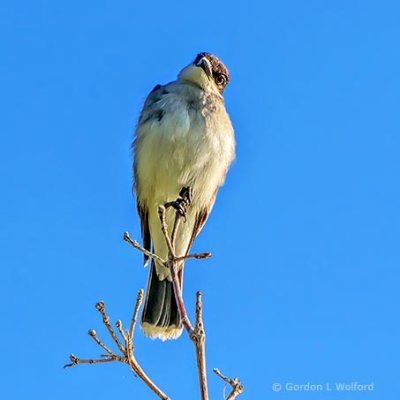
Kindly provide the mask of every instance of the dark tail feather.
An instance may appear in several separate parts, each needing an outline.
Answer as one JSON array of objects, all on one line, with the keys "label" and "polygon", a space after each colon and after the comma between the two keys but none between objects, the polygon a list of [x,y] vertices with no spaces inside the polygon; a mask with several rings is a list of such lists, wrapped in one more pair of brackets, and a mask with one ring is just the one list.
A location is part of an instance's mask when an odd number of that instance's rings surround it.
[{"label": "dark tail feather", "polygon": [[[180,336],[182,329],[182,325],[175,298],[173,285],[171,281],[164,279],[163,281],[159,280],[155,269],[154,260],[152,260],[150,270],[145,302],[142,315],[141,324],[144,334],[152,338],[160,338],[161,340],[174,339]],[[179,274],[181,284],[182,273]]]}]

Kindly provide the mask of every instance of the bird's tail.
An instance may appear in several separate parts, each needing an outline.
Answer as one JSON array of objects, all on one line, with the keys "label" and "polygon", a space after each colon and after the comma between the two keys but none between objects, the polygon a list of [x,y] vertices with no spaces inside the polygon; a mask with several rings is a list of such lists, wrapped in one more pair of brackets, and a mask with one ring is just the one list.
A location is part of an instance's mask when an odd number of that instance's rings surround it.
[{"label": "bird's tail", "polygon": [[[144,307],[142,312],[141,325],[144,334],[149,337],[154,338],[158,338],[162,340],[175,339],[181,335],[182,329],[182,324],[176,301],[172,282],[167,279],[160,280],[156,271],[154,260],[152,260]],[[182,270],[178,273],[180,286],[182,287]]]}]

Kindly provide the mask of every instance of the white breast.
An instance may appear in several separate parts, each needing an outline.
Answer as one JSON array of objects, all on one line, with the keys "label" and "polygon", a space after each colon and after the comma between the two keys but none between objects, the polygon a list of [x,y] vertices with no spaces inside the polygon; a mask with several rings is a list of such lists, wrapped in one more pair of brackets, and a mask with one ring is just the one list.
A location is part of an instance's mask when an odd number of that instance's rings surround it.
[{"label": "white breast", "polygon": [[[165,259],[167,255],[167,248],[164,238],[161,233],[157,210],[159,205],[177,199],[180,191],[183,187],[191,187],[193,192],[193,200],[192,205],[188,211],[186,223],[181,224],[177,235],[179,239],[176,248],[178,254],[183,255],[186,251],[193,229],[197,212],[205,208],[211,210],[218,187],[223,183],[228,168],[234,157],[234,141],[233,130],[222,102],[217,111],[212,113],[202,112],[201,108],[190,107],[185,98],[174,93],[169,93],[163,96],[161,105],[164,112],[162,118],[153,118],[139,126],[137,133],[136,151],[135,155],[136,163],[137,194],[139,203],[146,205],[149,213],[149,227],[155,251],[159,256]],[[168,269],[156,264],[159,279],[170,278]],[[167,218],[167,224],[172,227],[173,219],[173,212]]]},{"label": "white breast", "polygon": [[225,123],[228,119],[224,109],[221,122],[217,115],[209,115],[205,117],[191,109],[173,94],[164,98],[165,103],[163,107],[166,111],[161,121],[156,120],[150,121],[140,127],[138,134],[141,138],[141,143],[136,152],[137,162],[137,171],[140,182],[141,193],[138,193],[139,198],[159,204],[176,199],[179,192],[184,186],[192,186],[193,194],[198,206],[202,207],[208,203],[218,187],[223,181],[228,167],[233,158],[234,146],[232,126]]}]

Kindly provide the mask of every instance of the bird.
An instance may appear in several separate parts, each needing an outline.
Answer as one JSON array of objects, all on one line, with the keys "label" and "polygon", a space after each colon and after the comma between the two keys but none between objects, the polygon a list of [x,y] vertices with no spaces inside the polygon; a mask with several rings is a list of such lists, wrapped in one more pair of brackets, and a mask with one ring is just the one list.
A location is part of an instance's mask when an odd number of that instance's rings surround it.
[{"label": "bird", "polygon": [[[223,184],[229,168],[235,158],[235,139],[233,126],[225,107],[223,93],[230,80],[230,73],[222,61],[211,53],[203,52],[198,54],[193,61],[179,72],[176,80],[164,85],[156,85],[147,96],[138,120],[133,143],[133,175],[137,209],[140,220],[143,247],[165,260],[168,258],[168,248],[160,226],[158,208],[168,203],[176,206],[175,200],[185,195],[190,196],[190,204],[184,211],[184,221],[179,226],[176,233],[175,252],[178,257],[187,255],[196,237],[203,227],[213,207],[218,190]],[[141,320],[141,328],[145,336],[163,341],[178,338],[182,332],[182,321],[178,309],[169,268],[159,261],[152,258]],[[176,265],[180,288],[183,289],[183,273],[184,261]],[[166,214],[166,224],[170,230],[175,218],[174,213]],[[145,255],[144,262],[146,266],[150,258]]]}]

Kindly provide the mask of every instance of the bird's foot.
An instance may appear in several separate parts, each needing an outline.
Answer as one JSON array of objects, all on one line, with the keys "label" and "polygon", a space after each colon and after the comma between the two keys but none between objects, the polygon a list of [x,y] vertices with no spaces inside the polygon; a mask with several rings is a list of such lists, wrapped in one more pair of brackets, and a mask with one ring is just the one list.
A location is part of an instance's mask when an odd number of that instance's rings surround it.
[{"label": "bird's foot", "polygon": [[179,193],[179,197],[175,200],[164,204],[165,208],[167,209],[171,207],[175,209],[179,216],[183,217],[185,222],[186,222],[186,217],[187,207],[191,204],[192,200],[192,189],[189,187],[183,187]]},{"label": "bird's foot", "polygon": [[192,203],[193,197],[192,188],[190,187],[183,187],[179,193],[180,198],[185,202],[186,206],[188,206]]},{"label": "bird's foot", "polygon": [[177,200],[165,203],[164,206],[167,209],[172,207],[180,216],[186,218],[186,206],[183,200],[184,199],[178,198]]}]

